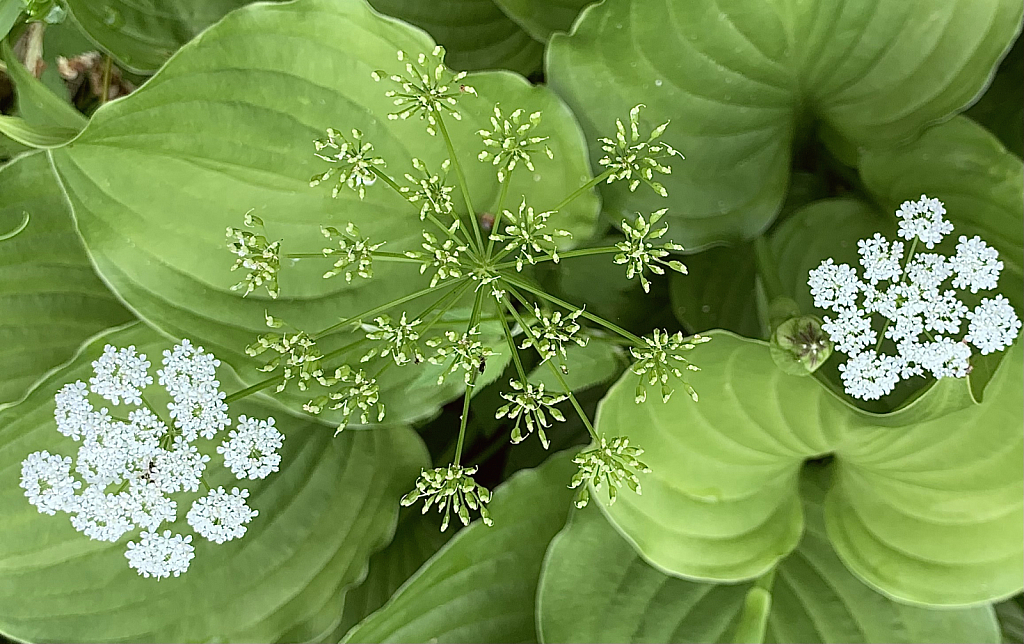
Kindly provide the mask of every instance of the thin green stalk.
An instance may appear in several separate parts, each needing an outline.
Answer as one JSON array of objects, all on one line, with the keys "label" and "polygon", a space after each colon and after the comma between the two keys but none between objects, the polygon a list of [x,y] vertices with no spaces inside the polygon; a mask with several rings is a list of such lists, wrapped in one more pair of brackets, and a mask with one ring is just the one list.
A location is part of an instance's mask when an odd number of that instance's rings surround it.
[{"label": "thin green stalk", "polygon": [[484,246],[476,211],[473,205],[462,167],[456,155],[454,147],[443,118],[440,113],[436,113],[438,128],[443,137],[448,151],[449,157],[456,172],[457,180],[468,210],[468,215],[471,221],[478,245],[479,252],[483,254]]},{"label": "thin green stalk", "polygon": [[[918,243],[918,239],[916,236],[912,241],[910,249],[903,266],[899,283],[902,284],[906,278],[906,270],[916,251]],[[885,333],[890,325],[891,321],[887,318],[876,343],[874,350],[877,353],[880,349],[885,337]]]},{"label": "thin green stalk", "polygon": [[[620,252],[619,248],[612,246],[602,246],[604,247],[585,248],[558,254],[559,260],[577,257],[605,254]],[[492,267],[496,270],[500,270],[516,267],[516,262],[511,261],[497,264]],[[539,263],[553,260],[554,256],[550,255],[545,257],[535,259],[535,263]],[[503,255],[495,259],[500,259]]]},{"label": "thin green stalk", "polygon": [[[550,359],[547,359],[537,351],[539,356],[548,364],[563,390],[568,397],[571,403],[590,434],[595,441],[599,441],[599,436],[595,429],[565,380],[563,375],[560,371]],[[538,340],[533,333],[532,329],[522,318],[511,303],[506,299],[502,301],[520,326],[529,337],[532,345],[535,349],[539,344]],[[525,377],[522,383],[526,384]]]},{"label": "thin green stalk", "polygon": [[[503,280],[508,284],[522,289],[538,297],[569,311],[579,310],[579,308],[530,285],[526,282],[502,273]],[[640,337],[605,319],[590,313],[582,308],[582,317],[611,331],[631,341],[634,345],[645,346],[646,342]],[[529,306],[528,302],[513,289],[509,289],[523,305]]]},{"label": "thin green stalk", "polygon": [[[464,239],[460,239],[457,235],[449,230],[449,227],[440,222],[434,214],[428,213],[426,218],[449,237],[459,243],[465,242],[469,245],[470,255],[476,258],[476,254],[473,250],[471,240],[468,236]],[[370,166],[370,170],[379,178],[392,188],[403,200],[408,201],[407,195],[403,192],[401,187],[388,175],[374,166]],[[456,229],[457,232],[462,229]]]},{"label": "thin green stalk", "polygon": [[493,235],[495,233],[500,233],[500,226],[502,215],[502,209],[507,193],[511,177],[511,172],[506,172],[505,179],[502,183],[500,194],[491,229],[491,234],[488,235],[487,249],[485,257],[491,258],[495,241]]},{"label": "thin green stalk", "polygon": [[554,211],[559,211],[581,195],[588,191],[607,179],[612,174],[612,170],[607,170],[578,188],[555,207],[550,210]]},{"label": "thin green stalk", "polygon": [[315,340],[320,338],[358,320],[372,316],[392,308],[411,301],[447,286],[454,286],[468,280],[468,276],[456,278],[440,286],[428,287],[363,312],[345,319],[324,329],[317,333],[311,336]]},{"label": "thin green stalk", "polygon": [[105,58],[103,80],[102,94],[100,98],[100,104],[103,105],[109,100],[109,91],[111,82],[112,68],[112,57],[108,54]]},{"label": "thin green stalk", "polygon": [[[471,398],[479,372],[475,368],[470,375],[470,382],[467,383],[458,438],[453,462],[456,466],[460,464],[464,444],[466,429],[468,421],[468,415]],[[484,295],[483,289],[477,291],[470,323],[468,329],[472,329],[476,324],[479,317]]]},{"label": "thin green stalk", "polygon": [[[371,256],[375,259],[379,259],[383,261],[389,261],[403,263],[409,263],[420,264],[421,260],[409,257],[401,253],[386,252],[380,251],[372,251]],[[285,258],[293,259],[314,258],[329,259],[331,255],[326,255],[321,252],[319,253],[289,253],[284,255]]]},{"label": "thin green stalk", "polygon": [[[224,400],[225,404],[229,404],[277,384],[283,381],[283,375],[276,375],[256,383],[251,386],[230,394],[226,396]],[[320,360],[325,361],[343,354],[353,349],[364,342],[366,342],[364,337],[354,341],[324,355]]]}]

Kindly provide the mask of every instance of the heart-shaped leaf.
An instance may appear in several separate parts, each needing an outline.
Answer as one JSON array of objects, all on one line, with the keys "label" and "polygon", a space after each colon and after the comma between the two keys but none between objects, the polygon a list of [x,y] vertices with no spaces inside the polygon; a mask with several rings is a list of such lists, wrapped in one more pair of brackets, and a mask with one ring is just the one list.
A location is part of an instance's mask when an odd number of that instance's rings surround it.
[{"label": "heart-shaped leaf", "polygon": [[[750,640],[737,639],[745,600],[754,583],[714,584],[671,577],[648,564],[595,508],[574,512],[566,528],[554,538],[546,556],[538,598],[538,621],[543,643],[562,642],[741,642]],[[760,582],[771,594],[763,641],[781,644],[898,643],[999,642],[999,633],[993,609],[988,605],[962,609],[934,610],[897,603],[872,590],[848,571],[832,549],[825,534],[819,490],[806,493],[804,503],[807,528],[796,549],[778,564],[771,579]]]},{"label": "heart-shaped leaf", "polygon": [[343,642],[535,642],[535,597],[544,553],[551,539],[564,525],[573,493],[565,486],[574,469],[571,453],[564,452],[552,457],[538,468],[519,472],[497,489],[489,506],[494,525],[489,527],[477,521],[460,532],[410,579],[387,604],[348,633]]},{"label": "heart-shaped leaf", "polygon": [[713,340],[694,349],[691,360],[706,369],[690,377],[701,402],[676,395],[668,403],[636,405],[633,399],[638,377],[628,373],[614,385],[598,410],[597,429],[606,436],[627,435],[646,450],[644,458],[654,472],[642,478],[643,495],[625,494],[605,512],[634,545],[653,565],[679,576],[726,581],[749,579],[762,575],[795,547],[804,529],[797,484],[803,461],[832,454],[837,462],[837,473],[825,507],[830,540],[848,568],[871,585],[898,599],[929,604],[962,605],[1002,598],[1022,588],[1022,483],[1024,384],[1021,341],[1011,348],[985,389],[983,402],[970,402],[969,383],[946,378],[899,412],[880,416],[855,409],[812,378],[787,375],[774,365],[767,344],[713,331]]},{"label": "heart-shaped leaf", "polygon": [[672,306],[676,317],[693,332],[701,332],[717,328],[723,328],[744,336],[758,338],[767,336],[766,324],[760,318],[753,250],[749,243],[736,246],[713,248],[686,258],[687,275],[673,274],[670,279],[670,291]]},{"label": "heart-shaped leaf", "polygon": [[[0,510],[4,517],[4,538],[0,544],[0,632],[25,641],[135,642],[150,641],[308,641],[329,630],[339,620],[346,588],[362,577],[370,555],[382,546],[393,533],[400,499],[428,458],[419,437],[408,428],[346,433],[335,439],[329,426],[278,416],[278,425],[285,435],[281,471],[249,485],[251,506],[259,512],[242,540],[217,545],[197,537],[195,559],[182,577],[158,580],[141,578],[124,560],[125,545],[90,540],[73,530],[66,518],[42,515],[27,502],[19,485],[20,463],[29,453],[41,449],[69,455],[77,445],[56,431],[53,395],[64,383],[89,379],[90,363],[108,342],[120,346],[134,345],[154,360],[171,342],[139,323],[98,337],[84,346],[75,360],[40,383],[24,401],[0,413]],[[225,467],[211,467],[205,475],[211,486],[239,484]],[[230,412],[266,418],[268,408],[247,401],[234,403]],[[238,383],[223,366],[218,374],[226,391]],[[191,533],[182,511],[174,531]]]},{"label": "heart-shaped leaf", "polygon": [[0,232],[6,234],[20,226],[28,215],[28,226],[16,236],[0,243],[0,355],[4,368],[0,383],[0,403],[17,400],[48,370],[69,359],[83,341],[102,330],[131,320],[132,316],[103,284],[93,271],[44,155],[37,153],[22,157],[0,169]]},{"label": "heart-shaped leaf", "polygon": [[[646,128],[673,119],[663,139],[687,155],[663,181],[670,196],[668,201],[645,189],[630,194],[622,181],[605,188],[606,209],[616,216],[668,207],[674,224],[668,235],[691,250],[717,242],[754,237],[775,218],[786,194],[793,140],[809,122],[820,121],[854,146],[884,147],[915,137],[924,127],[967,106],[982,89],[1018,31],[1022,7],[1016,0],[964,0],[922,4],[891,0],[868,3],[840,0],[794,4],[776,0],[626,0],[595,4],[584,10],[571,35],[554,35],[547,60],[548,80],[572,107],[590,136],[612,133],[615,119],[639,102],[648,105],[641,118]],[[594,145],[591,156],[595,162],[602,152]]]},{"label": "heart-shaped leaf", "polygon": [[[392,121],[384,117],[394,106],[371,76],[374,69],[396,67],[395,51],[429,52],[434,45],[424,33],[378,14],[361,0],[302,0],[284,4],[259,4],[233,13],[185,48],[140,90],[99,110],[81,136],[68,146],[50,153],[70,200],[81,233],[102,277],[142,318],[171,335],[198,339],[234,366],[249,385],[265,378],[242,350],[265,330],[265,311],[313,333],[428,285],[413,264],[375,262],[375,280],[321,279],[330,261],[316,258],[287,261],[281,278],[282,294],[276,302],[257,292],[244,299],[229,287],[239,280],[223,238],[226,226],[239,226],[247,210],[262,218],[271,239],[284,239],[284,253],[318,253],[325,245],[319,226],[357,224],[362,234],[396,252],[418,247],[423,226],[416,208],[378,181],[361,201],[352,191],[331,199],[329,187],[309,188],[309,177],[328,165],[313,156],[313,143],[327,127],[360,128],[396,177],[411,171],[413,155],[437,169],[446,155],[441,139],[428,136],[418,119]],[[496,100],[506,109],[543,110],[542,134],[549,135],[555,160],[535,158],[536,172],[515,171],[505,205],[517,204],[524,193],[536,208],[552,207],[573,187],[589,179],[584,146],[573,117],[553,93],[506,71],[470,76],[481,97],[465,96],[465,119],[449,124],[477,208],[493,211],[500,197],[494,167],[474,159],[482,144],[476,130],[485,125]],[[387,370],[380,380],[389,423],[424,418],[462,391],[461,380],[453,377],[441,388],[436,385],[438,367]],[[557,224],[585,238],[596,216],[596,195],[585,195],[560,214]],[[323,340],[324,353],[352,342],[350,334],[335,334]],[[443,294],[407,305],[414,316]],[[294,395],[287,399],[295,410],[309,397]],[[497,358],[487,374],[494,378],[502,366]]]}]

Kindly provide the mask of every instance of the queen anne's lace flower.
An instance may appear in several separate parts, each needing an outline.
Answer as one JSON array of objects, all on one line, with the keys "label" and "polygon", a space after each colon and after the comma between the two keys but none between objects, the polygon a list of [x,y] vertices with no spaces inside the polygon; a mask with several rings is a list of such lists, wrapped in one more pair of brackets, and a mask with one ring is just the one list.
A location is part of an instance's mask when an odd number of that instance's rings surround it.
[{"label": "queen anne's lace flower", "polygon": [[960,289],[970,289],[972,293],[976,293],[980,290],[990,290],[996,287],[1000,273],[1003,267],[1003,262],[998,260],[998,251],[990,247],[978,236],[969,239],[965,236],[960,236],[956,249],[956,255],[948,261],[954,273],[953,286]]},{"label": "queen anne's lace flower", "polygon": [[283,445],[284,436],[276,429],[273,418],[262,420],[241,415],[238,419],[237,427],[229,433],[229,439],[217,447],[217,452],[223,455],[225,464],[237,478],[262,479],[279,469],[281,457],[278,451]]},{"label": "queen anne's lace flower", "polygon": [[661,162],[674,156],[683,157],[681,153],[668,144],[658,140],[669,125],[669,120],[654,128],[645,141],[639,133],[639,114],[644,105],[640,104],[633,107],[630,112],[628,138],[626,128],[620,120],[616,120],[616,139],[603,138],[599,139],[606,156],[599,160],[599,164],[608,168],[611,172],[606,182],[611,183],[616,180],[628,180],[629,191],[635,191],[642,181],[663,197],[667,196],[667,191],[653,176],[655,172],[665,175],[671,174],[671,167]]},{"label": "queen anne's lace flower", "polygon": [[543,136],[533,136],[529,133],[541,122],[541,111],[534,112],[523,118],[525,111],[521,109],[514,110],[508,116],[503,116],[499,105],[494,105],[494,114],[490,119],[492,130],[480,129],[477,134],[482,137],[485,148],[477,157],[482,162],[489,162],[498,167],[497,176],[499,183],[503,182],[520,162],[531,171],[535,171],[531,154],[541,149],[552,160],[554,155],[545,142],[551,137]]},{"label": "queen anne's lace flower", "polygon": [[644,274],[647,270],[658,275],[665,275],[665,267],[683,274],[687,274],[687,267],[677,260],[665,261],[663,258],[669,255],[670,251],[684,250],[681,245],[669,242],[658,246],[650,241],[658,239],[668,232],[668,225],[655,230],[654,226],[668,210],[663,208],[651,214],[649,222],[639,213],[633,223],[622,220],[621,225],[626,240],[615,244],[620,252],[613,257],[616,264],[626,264],[627,280],[638,276],[645,293],[650,291],[650,284]]},{"label": "queen anne's lace flower", "polygon": [[585,312],[581,309],[563,315],[561,311],[556,311],[549,316],[542,313],[539,307],[534,306],[536,325],[532,327],[520,346],[521,350],[534,346],[543,360],[548,360],[558,355],[566,360],[566,343],[575,343],[582,348],[588,344],[588,338],[580,333],[581,327],[578,322],[578,318]]},{"label": "queen anne's lace flower", "polygon": [[433,287],[446,280],[461,277],[463,273],[460,255],[466,251],[468,247],[458,242],[453,235],[459,227],[459,223],[457,219],[448,230],[449,238],[442,242],[429,232],[423,231],[422,236],[424,241],[421,245],[424,251],[406,251],[405,256],[421,261],[420,274],[424,273],[433,267],[436,271],[431,280],[430,286]]},{"label": "queen anne's lace flower", "polygon": [[148,373],[150,363],[144,354],[138,354],[134,346],[118,349],[108,344],[104,349],[103,355],[92,363],[95,374],[90,380],[90,390],[117,405],[121,404],[122,398],[126,405],[141,405],[141,390],[153,382],[153,378]]},{"label": "queen anne's lace flower", "polygon": [[419,333],[415,328],[421,324],[420,320],[408,321],[404,311],[398,323],[393,323],[389,316],[385,315],[376,318],[373,325],[364,325],[366,332],[366,339],[376,344],[361,358],[360,362],[366,362],[376,357],[392,357],[395,364],[401,366],[411,362],[419,364],[425,360],[419,343]]},{"label": "queen anne's lace flower", "polygon": [[447,365],[438,378],[438,384],[442,384],[446,376],[455,373],[460,370],[464,372],[464,377],[467,384],[472,380],[472,374],[483,369],[486,359],[494,354],[493,350],[483,344],[480,338],[480,331],[478,327],[474,327],[462,334],[451,331],[446,332],[442,338],[429,339],[426,344],[435,350],[435,354],[427,358],[432,364]]},{"label": "queen anne's lace flower", "polygon": [[921,195],[920,201],[904,201],[896,212],[898,219],[898,232],[900,237],[909,240],[916,238],[925,245],[927,249],[931,249],[953,230],[953,225],[943,217],[946,213],[943,203],[937,199]]},{"label": "queen anne's lace flower", "polygon": [[141,533],[139,542],[128,542],[125,555],[131,568],[136,569],[142,577],[166,578],[172,576],[177,577],[186,572],[194,556],[194,548],[191,544],[192,536],[173,535],[169,529],[161,533],[146,531]]},{"label": "queen anne's lace flower", "polygon": [[[501,393],[502,398],[510,402],[497,410],[495,418],[500,419],[506,417],[517,420],[510,437],[513,444],[519,443],[528,435],[536,432],[544,448],[548,449],[549,443],[544,429],[551,426],[548,415],[556,421],[565,422],[565,417],[554,405],[567,399],[569,394],[546,394],[544,384],[523,383],[517,380],[511,380],[510,384],[514,391],[510,393]],[[526,435],[521,430],[525,423]]]},{"label": "queen anne's lace flower", "polygon": [[[847,393],[866,400],[877,399],[891,392],[900,380],[928,373],[936,378],[967,376],[970,372],[971,343],[984,355],[1008,347],[1018,335],[1022,324],[1009,302],[1000,294],[994,299],[985,299],[972,311],[960,300],[956,289],[981,290],[995,288],[1002,265],[996,251],[978,237],[960,237],[955,256],[949,258],[937,253],[917,253],[903,260],[902,242],[890,242],[877,233],[872,238],[857,242],[864,272],[862,280],[851,267],[827,259],[809,273],[808,283],[816,306],[831,309],[840,315],[835,319],[826,316],[823,327],[839,350],[850,357],[840,368]],[[904,203],[898,212],[900,236],[931,248],[954,228],[943,217],[946,211],[940,201],[923,196],[920,201]],[[971,321],[966,335],[960,340],[952,336],[961,332],[964,317]],[[881,351],[885,339],[897,350],[894,356]],[[881,316],[880,324],[872,326],[872,314]],[[942,288],[951,276],[954,289]]]},{"label": "queen anne's lace flower", "polygon": [[386,166],[383,158],[372,155],[373,145],[362,141],[362,132],[356,129],[351,130],[352,140],[339,131],[328,127],[327,138],[314,141],[316,157],[335,165],[326,171],[311,178],[309,185],[313,188],[337,174],[337,182],[332,191],[332,197],[337,198],[341,191],[346,186],[356,192],[361,200],[365,195],[365,188],[374,184],[377,178],[373,168]]},{"label": "queen anne's lace flower", "polygon": [[218,487],[207,495],[195,501],[187,514],[188,523],[199,534],[205,538],[218,544],[244,536],[247,524],[258,515],[257,511],[250,509],[246,502],[250,492],[234,487],[229,494],[223,487]]},{"label": "queen anne's lace flower", "polygon": [[550,257],[553,262],[558,263],[559,259],[554,237],[572,237],[568,231],[547,228],[547,221],[554,211],[536,213],[533,208],[527,205],[525,199],[521,202],[517,215],[506,209],[503,214],[508,224],[504,227],[505,234],[492,234],[490,239],[500,242],[507,242],[504,248],[506,252],[518,251],[516,258],[516,270],[521,272],[526,264],[534,265],[539,257]]},{"label": "queen anne's lace flower", "polygon": [[1017,336],[1022,326],[1022,322],[1017,316],[1011,304],[1002,295],[998,295],[993,299],[986,298],[972,311],[966,313],[969,322],[968,333],[964,339],[978,348],[983,355],[1002,350],[1010,345]]},{"label": "queen anne's lace flower", "polygon": [[645,402],[647,393],[645,386],[660,386],[663,401],[667,403],[674,391],[668,384],[671,375],[680,380],[687,392],[696,403],[698,397],[696,391],[686,382],[683,370],[699,371],[698,367],[690,363],[681,353],[693,349],[699,344],[710,341],[711,337],[695,335],[685,339],[681,332],[671,334],[664,330],[655,329],[652,336],[643,338],[647,346],[629,348],[636,361],[631,367],[632,371],[641,377],[636,389],[635,399],[637,403]]},{"label": "queen anne's lace flower", "polygon": [[78,505],[74,493],[81,488],[81,483],[73,478],[70,473],[72,458],[52,454],[44,450],[30,454],[22,463],[21,478],[21,485],[29,502],[36,506],[39,512],[52,516],[57,512],[70,512]]},{"label": "queen anne's lace flower", "polygon": [[461,82],[467,76],[466,72],[451,73],[444,65],[445,49],[437,45],[430,54],[421,53],[412,58],[405,51],[398,51],[398,61],[405,63],[405,75],[389,74],[383,71],[374,71],[372,76],[377,82],[387,78],[400,86],[401,90],[389,90],[385,95],[392,99],[398,111],[388,115],[389,120],[404,119],[416,116],[427,121],[427,132],[434,136],[442,114],[447,113],[457,120],[461,120],[461,115],[457,108],[458,100],[464,94],[476,94],[475,89]]},{"label": "queen anne's lace flower", "polygon": [[[144,576],[161,578],[184,573],[194,555],[190,537],[158,530],[177,519],[176,493],[197,491],[206,484],[203,478],[210,459],[206,445],[193,443],[201,437],[210,441],[231,423],[215,371],[221,362],[186,339],[163,354],[163,368],[157,371],[160,383],[172,400],[163,416],[149,405],[143,390],[153,382],[145,355],[137,354],[135,347],[118,349],[108,344],[95,362],[89,388],[81,380],[64,386],[56,393],[54,419],[59,432],[81,443],[74,458],[42,451],[27,455],[22,464],[21,486],[29,500],[43,514],[69,513],[71,526],[93,540],[115,542],[136,529],[143,530],[140,541],[128,543],[128,564]],[[230,438],[217,447],[229,469],[240,478],[263,478],[280,467],[283,436],[274,426],[274,419],[258,420],[241,416]],[[193,505],[187,519],[202,535],[218,543],[245,535],[245,526],[257,513],[246,506],[247,490],[219,488]],[[103,397],[117,405],[135,406],[114,416],[105,407],[97,410],[89,396]]]},{"label": "queen anne's lace flower", "polygon": [[450,160],[446,159],[441,163],[441,175],[431,174],[424,162],[417,158],[413,158],[411,162],[413,166],[422,175],[419,179],[407,173],[405,177],[414,187],[401,187],[400,192],[404,194],[411,203],[420,203],[420,219],[424,220],[429,213],[438,216],[446,216],[452,214],[454,207],[451,195],[455,188],[446,184],[447,173],[450,167]]},{"label": "queen anne's lace flower", "polygon": [[369,239],[361,236],[358,228],[353,223],[348,223],[343,231],[333,227],[321,227],[321,233],[331,241],[337,241],[337,248],[326,247],[322,251],[325,257],[329,257],[335,260],[333,268],[324,273],[323,277],[327,279],[340,274],[344,275],[346,282],[351,283],[353,279],[353,274],[366,279],[373,278],[373,253],[382,247],[386,242],[371,243]]}]

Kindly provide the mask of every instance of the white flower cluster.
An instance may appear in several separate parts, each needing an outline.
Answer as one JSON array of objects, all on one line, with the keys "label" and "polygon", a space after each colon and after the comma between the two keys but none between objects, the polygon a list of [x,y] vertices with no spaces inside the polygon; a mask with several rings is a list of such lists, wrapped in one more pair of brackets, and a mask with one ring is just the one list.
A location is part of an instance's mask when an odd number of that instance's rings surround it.
[{"label": "white flower cluster", "polygon": [[[959,299],[957,289],[973,292],[995,289],[1003,263],[998,260],[998,252],[978,237],[960,236],[954,256],[928,252],[915,253],[919,244],[930,250],[954,229],[951,223],[944,219],[945,209],[941,201],[922,195],[921,200],[903,203],[896,214],[899,219],[898,235],[912,243],[906,257],[902,241],[890,241],[878,234],[858,242],[862,275],[850,266],[827,259],[809,273],[808,282],[815,306],[832,310],[836,317],[825,316],[823,327],[839,350],[851,358],[839,367],[847,394],[866,400],[877,399],[891,392],[899,381],[927,373],[937,378],[951,377],[962,378],[970,373],[971,344],[983,355],[1002,350],[1013,342],[1022,326],[1011,304],[1001,295],[984,299],[972,310]],[[881,352],[884,341],[888,340],[895,353]],[[965,319],[968,331],[960,340],[952,337],[961,333]]]},{"label": "white flower cluster", "polygon": [[[186,572],[195,553],[192,538],[159,528],[178,519],[178,503],[171,495],[197,492],[205,485],[204,474],[211,457],[194,442],[201,437],[211,441],[232,423],[215,372],[220,363],[213,355],[185,340],[163,353],[162,368],[157,371],[158,381],[170,398],[164,420],[147,400],[143,390],[153,383],[148,359],[133,346],[119,349],[109,345],[93,364],[94,374],[87,385],[80,381],[65,385],[55,396],[55,420],[58,431],[80,444],[75,458],[43,451],[32,453],[22,462],[21,485],[29,501],[43,514],[69,513],[72,526],[93,540],[116,542],[136,528],[141,529],[140,540],[127,543],[126,557],[130,567],[145,577],[165,578]],[[227,439],[215,448],[224,458],[224,464],[237,478],[262,479],[279,468],[283,436],[274,426],[274,419],[256,420],[243,415]],[[247,524],[258,514],[247,506],[248,490],[233,488],[229,494],[222,486],[195,500],[185,518],[199,535],[218,544],[244,536]],[[107,407],[96,408],[90,399],[90,392],[114,404],[136,407],[117,417]]]}]

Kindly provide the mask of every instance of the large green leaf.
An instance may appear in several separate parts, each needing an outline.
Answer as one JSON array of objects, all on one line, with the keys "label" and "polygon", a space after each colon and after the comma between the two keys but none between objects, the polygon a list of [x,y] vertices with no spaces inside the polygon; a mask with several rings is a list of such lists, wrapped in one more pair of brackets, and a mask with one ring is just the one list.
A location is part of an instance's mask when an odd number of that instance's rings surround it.
[{"label": "large green leaf", "polygon": [[[665,574],[644,561],[595,508],[573,513],[566,528],[553,540],[546,557],[538,597],[538,619],[542,640],[549,644],[560,642],[709,642],[736,642],[741,611],[753,583],[717,584],[679,579]],[[771,598],[764,641],[791,644],[828,643],[832,644],[956,642],[975,643],[1000,641],[993,609],[987,605],[965,609],[933,610],[896,603],[871,589],[846,570],[826,539],[819,498],[804,502],[808,527],[796,549],[777,565],[769,588]]]},{"label": "large green leaf", "polygon": [[[786,192],[793,139],[816,119],[855,147],[884,147],[915,137],[923,127],[966,107],[987,83],[991,72],[1015,37],[1023,7],[1015,0],[958,0],[940,3],[897,0],[817,0],[802,2],[750,0],[624,0],[593,5],[584,10],[571,35],[554,35],[547,60],[548,80],[573,108],[591,138],[614,132],[614,121],[639,102],[649,106],[641,116],[646,128],[673,119],[663,138],[687,155],[664,182],[670,196],[666,201],[644,187],[632,194],[621,181],[602,190],[608,211],[616,215],[669,207],[670,237],[693,250],[715,242],[751,238],[767,227],[778,212]],[[591,149],[595,161],[603,154],[595,145]]]},{"label": "large green leaf", "polygon": [[1000,603],[995,606],[996,613],[999,619],[1002,635],[1002,640],[1003,644],[1021,644],[1024,640],[1024,609],[1021,604],[1021,598],[1018,596],[1017,598]]},{"label": "large green leaf", "polygon": [[[29,641],[307,641],[326,631],[339,620],[346,587],[362,577],[370,555],[389,539],[394,530],[400,497],[427,459],[421,440],[408,428],[346,433],[335,439],[327,426],[278,416],[278,423],[286,437],[280,472],[250,485],[250,504],[260,512],[241,541],[218,545],[197,538],[195,559],[186,575],[158,581],[140,577],[124,562],[124,545],[93,541],[74,531],[65,518],[42,515],[26,501],[18,484],[21,460],[29,453],[41,449],[70,455],[76,443],[58,433],[53,422],[53,395],[63,383],[88,378],[91,362],[108,342],[122,347],[131,344],[156,357],[170,342],[139,323],[102,336],[85,345],[75,361],[46,379],[21,403],[0,413],[0,510],[4,518],[4,538],[0,544],[0,632]],[[230,486],[235,479],[224,467],[211,467],[206,474],[209,484]],[[268,409],[248,401],[234,404],[231,412],[266,417]],[[238,385],[224,367],[219,374],[226,389]],[[182,513],[174,528],[189,532]]]},{"label": "large green leaf", "polygon": [[541,70],[544,47],[497,6],[495,0],[435,0],[431,2],[416,0],[371,0],[371,4],[379,11],[406,21],[425,30],[448,50],[447,62],[453,69],[478,70],[505,68],[526,75]]},{"label": "large green leaf", "polygon": [[605,511],[634,546],[654,565],[679,576],[727,581],[757,578],[796,546],[804,527],[796,481],[804,460],[834,455],[838,470],[826,504],[829,537],[848,568],[871,585],[898,599],[929,604],[962,605],[997,599],[1022,588],[1022,483],[1024,383],[1021,341],[1012,347],[985,389],[983,402],[970,402],[969,382],[945,379],[898,412],[881,416],[856,410],[813,379],[787,375],[775,366],[766,344],[715,331],[711,342],[698,346],[688,357],[705,369],[689,377],[701,397],[699,404],[680,394],[667,403],[633,403],[637,377],[628,373],[612,388],[599,409],[596,427],[604,436],[627,435],[646,450],[644,459],[654,471],[642,479],[643,495],[625,494]]},{"label": "large green leaf", "polygon": [[1021,311],[1024,307],[1024,200],[1022,194],[1024,167],[1020,158],[1008,152],[996,137],[966,117],[959,117],[926,131],[922,137],[913,143],[885,153],[870,151],[863,153],[859,170],[866,185],[886,209],[894,211],[901,202],[924,193],[942,200],[956,229],[944,244],[951,249],[959,235],[980,236],[999,251],[1004,267],[1000,277],[1000,291]]},{"label": "large green leaf", "polygon": [[500,6],[503,11],[540,42],[547,42],[554,32],[568,32],[582,9],[594,0],[493,0]]},{"label": "large green leaf", "polygon": [[[303,0],[285,4],[259,4],[233,13],[185,48],[138,92],[101,108],[78,140],[51,154],[85,242],[101,275],[139,316],[171,335],[196,337],[232,363],[248,383],[263,379],[242,349],[265,330],[264,311],[313,332],[428,285],[414,264],[376,263],[374,281],[322,280],[326,259],[302,259],[284,268],[281,298],[272,302],[261,292],[245,298],[228,288],[237,281],[224,240],[225,226],[238,226],[249,208],[265,221],[269,236],[284,239],[284,252],[317,252],[325,245],[318,226],[356,223],[364,235],[389,242],[385,250],[400,251],[417,246],[423,225],[415,208],[378,181],[362,201],[351,191],[331,200],[330,187],[309,188],[309,177],[327,165],[314,157],[312,143],[326,127],[359,128],[389,162],[388,171],[397,176],[412,171],[410,160],[415,155],[436,169],[445,155],[443,142],[427,135],[420,121],[391,121],[384,117],[394,106],[371,76],[373,69],[394,66],[396,50],[429,51],[434,44],[420,31],[379,15],[361,0]],[[517,107],[544,111],[543,133],[549,135],[556,160],[536,159],[536,173],[515,172],[506,204],[515,204],[525,192],[537,208],[551,207],[590,176],[583,143],[573,117],[553,93],[508,72],[488,72],[469,77],[481,97],[466,96],[464,120],[450,124],[477,208],[494,211],[500,193],[492,166],[475,160],[481,138],[474,133],[485,123],[496,100],[507,110]],[[381,378],[391,422],[426,417],[461,390],[461,380],[452,377],[444,387],[436,387],[437,367],[391,369]],[[561,214],[559,224],[585,238],[596,216],[596,195],[586,195]],[[343,334],[325,339],[324,352],[352,341]],[[408,305],[414,315],[432,301],[428,299]],[[496,359],[491,377],[502,370]],[[292,397],[293,409],[304,399]]]},{"label": "large green leaf", "polygon": [[30,217],[29,226],[14,238],[0,242],[0,358],[4,366],[0,383],[0,403],[17,400],[47,371],[70,358],[82,342],[103,329],[129,321],[133,317],[103,284],[92,269],[44,156],[38,153],[22,157],[0,169],[0,235],[21,225],[26,214]]},{"label": "large green leaf", "polygon": [[489,506],[494,524],[489,528],[478,521],[461,531],[411,578],[386,605],[348,633],[344,642],[535,642],[535,599],[544,553],[551,539],[563,526],[571,503],[572,493],[565,485],[575,468],[567,451],[552,457],[537,469],[519,472],[497,489]]}]

